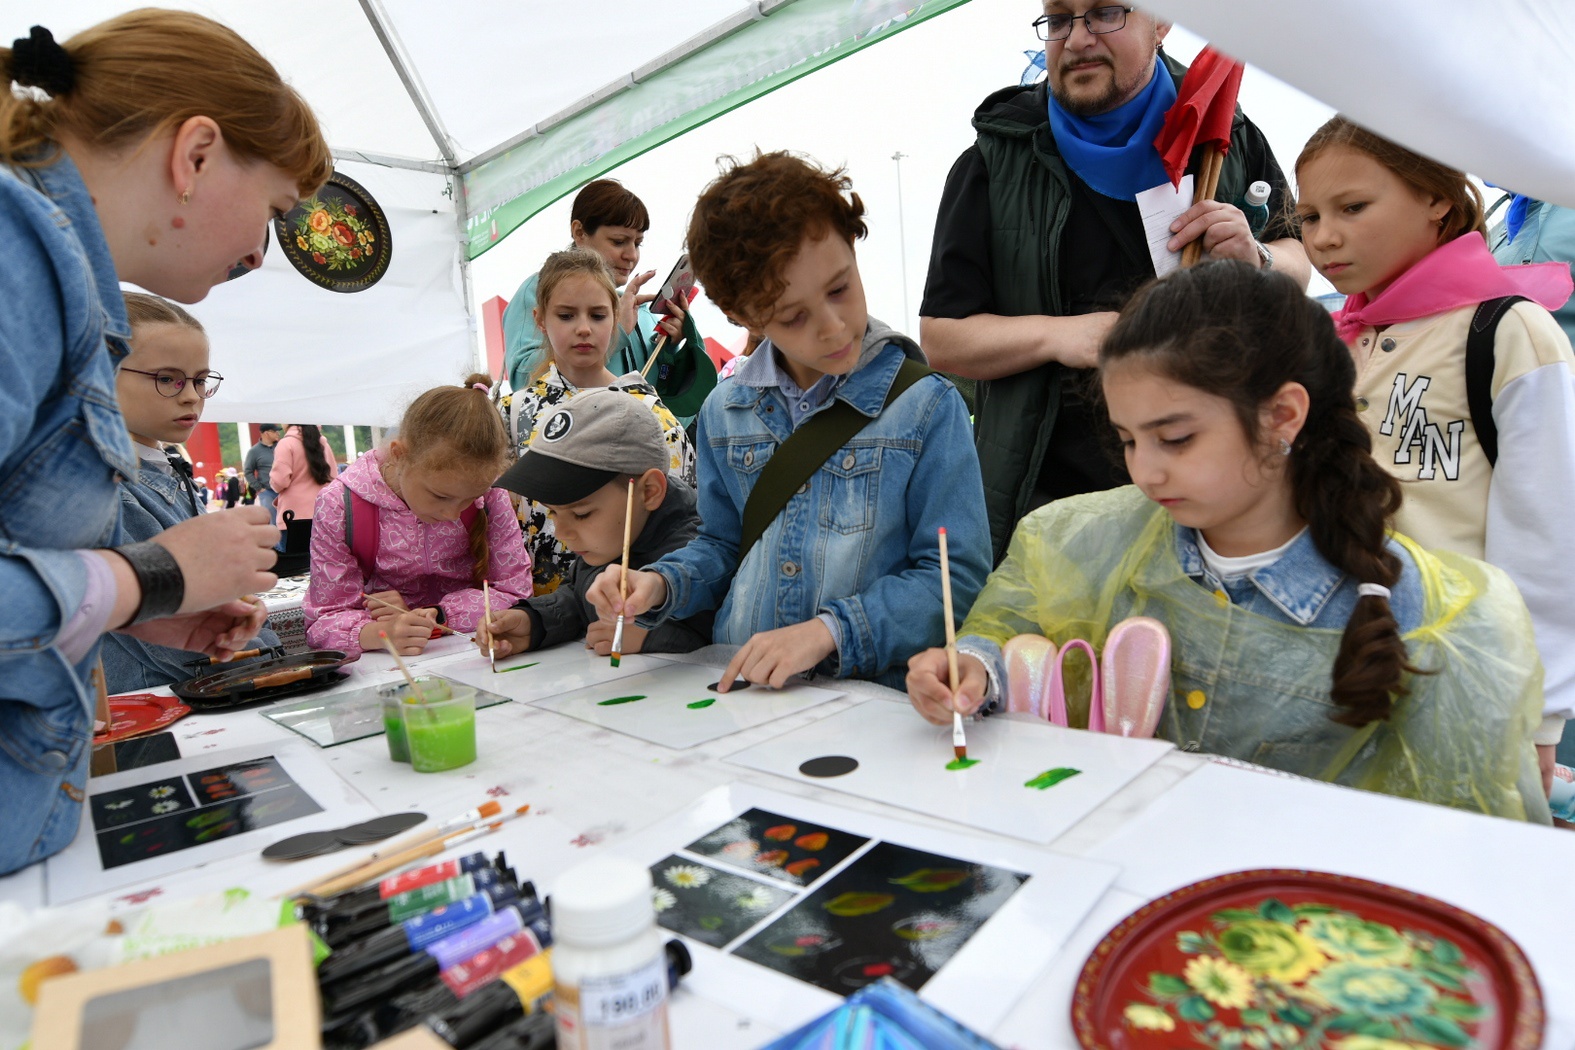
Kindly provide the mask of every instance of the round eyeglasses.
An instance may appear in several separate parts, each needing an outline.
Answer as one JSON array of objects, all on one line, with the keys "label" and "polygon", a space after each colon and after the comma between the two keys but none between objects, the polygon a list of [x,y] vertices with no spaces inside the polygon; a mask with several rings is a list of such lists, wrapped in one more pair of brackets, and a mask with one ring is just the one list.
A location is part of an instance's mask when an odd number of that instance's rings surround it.
[{"label": "round eyeglasses", "polygon": [[1134,8],[1126,6],[1113,5],[1094,8],[1082,15],[1072,15],[1063,13],[1045,14],[1032,23],[1040,40],[1046,42],[1064,40],[1070,36],[1074,23],[1081,20],[1090,34],[1099,35],[1116,32],[1125,26],[1127,16]]},{"label": "round eyeglasses", "polygon": [[162,396],[172,398],[180,394],[188,381],[193,383],[200,397],[207,400],[216,394],[224,377],[216,372],[206,372],[199,375],[189,377],[177,368],[164,368],[154,371],[147,371],[122,367],[119,371],[153,377],[156,391]]}]

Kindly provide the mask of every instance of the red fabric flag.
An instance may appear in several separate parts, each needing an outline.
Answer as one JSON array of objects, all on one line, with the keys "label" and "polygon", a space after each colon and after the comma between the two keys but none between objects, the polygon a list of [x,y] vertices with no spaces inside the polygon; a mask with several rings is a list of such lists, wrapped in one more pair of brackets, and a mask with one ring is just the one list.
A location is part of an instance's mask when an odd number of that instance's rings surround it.
[{"label": "red fabric flag", "polygon": [[1190,66],[1178,90],[1177,100],[1167,113],[1163,126],[1154,143],[1173,184],[1178,186],[1192,152],[1197,145],[1215,143],[1222,155],[1228,152],[1231,128],[1244,66],[1206,46]]}]

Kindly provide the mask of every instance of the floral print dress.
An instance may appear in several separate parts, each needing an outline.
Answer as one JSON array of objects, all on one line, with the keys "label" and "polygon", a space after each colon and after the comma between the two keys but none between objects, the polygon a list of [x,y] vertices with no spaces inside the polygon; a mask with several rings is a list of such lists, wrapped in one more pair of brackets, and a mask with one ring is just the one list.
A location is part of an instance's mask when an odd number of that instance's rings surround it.
[{"label": "floral print dress", "polygon": [[[576,556],[557,541],[552,518],[545,505],[523,498],[518,504],[518,515],[534,571],[534,594],[549,594],[560,584]],[[571,385],[553,364],[525,390],[504,395],[499,401],[505,424],[517,438],[516,455],[523,455],[536,431],[536,423],[548,410],[568,401],[583,389]],[[684,428],[658,397],[656,389],[634,372],[619,379],[610,387],[627,391],[648,405],[662,426],[669,453],[668,473],[694,486],[696,482],[695,451]]]}]

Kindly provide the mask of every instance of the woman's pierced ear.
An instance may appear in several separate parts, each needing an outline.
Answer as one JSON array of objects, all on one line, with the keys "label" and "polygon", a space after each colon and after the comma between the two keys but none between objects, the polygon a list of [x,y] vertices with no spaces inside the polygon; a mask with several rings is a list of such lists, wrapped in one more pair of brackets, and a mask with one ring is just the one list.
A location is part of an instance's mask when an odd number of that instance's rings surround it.
[{"label": "woman's pierced ear", "polygon": [[1282,436],[1279,439],[1279,450],[1281,455],[1288,457],[1292,451],[1292,445],[1290,441]]},{"label": "woman's pierced ear", "polygon": [[181,205],[188,205],[190,202],[191,190],[188,188],[182,191],[178,196],[178,200]]}]

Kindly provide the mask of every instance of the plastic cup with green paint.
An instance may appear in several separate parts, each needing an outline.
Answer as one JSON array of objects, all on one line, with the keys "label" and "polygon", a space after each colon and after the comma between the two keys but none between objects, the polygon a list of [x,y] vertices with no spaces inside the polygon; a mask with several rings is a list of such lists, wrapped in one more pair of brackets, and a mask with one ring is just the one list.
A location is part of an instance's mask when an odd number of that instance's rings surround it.
[{"label": "plastic cup with green paint", "polygon": [[450,699],[438,701],[414,702],[407,700],[403,705],[411,765],[416,772],[437,772],[457,768],[473,762],[476,756],[475,701],[476,689],[466,686],[452,686]]}]

